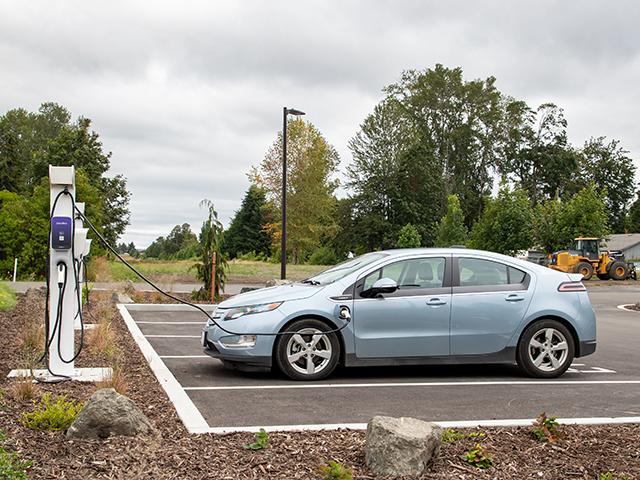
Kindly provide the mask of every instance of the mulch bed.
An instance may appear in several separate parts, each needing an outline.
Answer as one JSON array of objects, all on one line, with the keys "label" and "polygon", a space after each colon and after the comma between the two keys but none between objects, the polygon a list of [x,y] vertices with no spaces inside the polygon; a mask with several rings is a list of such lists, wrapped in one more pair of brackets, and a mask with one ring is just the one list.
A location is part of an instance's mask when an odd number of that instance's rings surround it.
[{"label": "mulch bed", "polygon": [[[320,479],[319,467],[329,460],[336,460],[353,470],[353,477],[359,479],[374,478],[364,461],[364,432],[347,430],[316,432],[271,433],[268,449],[250,452],[242,447],[254,439],[253,434],[207,435],[189,435],[183,427],[166,395],[148,367],[120,316],[116,315],[113,322],[120,349],[127,354],[124,360],[129,384],[128,395],[148,416],[160,431],[159,438],[111,438],[104,441],[82,440],[67,440],[63,434],[31,431],[19,423],[19,413],[31,408],[29,402],[19,402],[6,392],[0,412],[0,428],[8,435],[3,447],[35,462],[29,469],[29,479],[120,479],[250,479],[265,478],[288,479]],[[442,446],[440,455],[424,478],[435,479],[597,479],[599,474],[610,471],[626,474],[629,479],[640,479],[640,425],[617,426],[562,426],[565,438],[554,444],[536,442],[527,428],[492,428],[480,430],[487,436],[462,439]],[[14,338],[27,318],[33,315],[42,316],[43,294],[33,291],[21,297],[13,312],[0,313],[0,346],[2,353],[0,360],[0,388],[10,393],[11,383],[5,375],[21,361]],[[95,391],[95,386],[67,382],[56,385],[37,385],[38,395],[50,391],[84,401]],[[493,455],[494,466],[486,470],[474,469],[460,458],[479,441]],[[103,366],[98,359],[89,356],[78,363]]]}]

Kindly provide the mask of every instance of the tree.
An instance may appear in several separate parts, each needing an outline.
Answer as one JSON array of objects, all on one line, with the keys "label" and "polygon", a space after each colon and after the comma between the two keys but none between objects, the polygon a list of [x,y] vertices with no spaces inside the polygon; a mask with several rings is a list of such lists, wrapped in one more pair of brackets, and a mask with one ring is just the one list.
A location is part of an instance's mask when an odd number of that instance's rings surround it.
[{"label": "tree", "polygon": [[[333,194],[338,185],[338,181],[332,178],[339,163],[339,156],[334,147],[328,143],[315,126],[301,119],[292,119],[287,123],[288,153],[287,206],[287,254],[294,263],[301,262],[320,245],[321,239],[334,236],[338,229],[333,216],[336,201]],[[276,214],[273,221],[267,225],[274,248],[279,248],[281,227],[281,215],[282,165],[282,132],[269,149],[259,167],[251,170],[249,177],[253,183],[264,190],[267,198]]]},{"label": "tree", "polygon": [[183,225],[175,225],[167,237],[160,236],[145,249],[145,257],[149,258],[172,259],[188,259],[198,255],[199,250],[198,237],[192,232],[189,223],[184,223]]},{"label": "tree", "polygon": [[[429,175],[440,176],[442,182],[440,208],[442,208],[447,194],[458,194],[465,216],[466,224],[471,226],[482,210],[484,197],[491,192],[493,181],[491,172],[499,163],[499,151],[496,147],[501,135],[502,104],[500,93],[495,86],[495,77],[466,81],[460,68],[449,69],[438,63],[434,68],[422,71],[410,70],[403,73],[399,82],[388,86],[385,90],[389,98],[398,102],[404,118],[410,121],[417,134],[415,138],[419,143],[420,155],[428,154],[437,162],[438,168],[430,168]],[[444,213],[439,209],[437,219]]]},{"label": "tree", "polygon": [[240,208],[236,213],[228,229],[225,233],[224,250],[230,258],[234,258],[244,253],[252,252],[269,256],[271,248],[271,240],[267,231],[266,206],[266,196],[264,191],[255,185],[251,185],[245,194]]},{"label": "tree", "polygon": [[507,186],[503,184],[496,199],[488,199],[484,212],[471,231],[471,244],[473,248],[488,250],[508,255],[515,255],[518,251],[530,248],[533,242],[532,230],[533,212],[526,193],[521,189],[510,190]]},{"label": "tree", "polygon": [[638,195],[635,201],[634,201],[629,209],[629,213],[627,218],[626,229],[629,233],[636,233],[640,232],[640,195]]},{"label": "tree", "polygon": [[536,208],[534,227],[535,242],[548,253],[569,247],[574,238],[582,236],[601,238],[605,237],[609,232],[607,221],[606,190],[598,191],[595,184],[591,183],[568,200],[549,200]]},{"label": "tree", "polygon": [[505,152],[504,162],[500,166],[501,173],[517,183],[526,190],[531,201],[534,206],[548,199],[572,195],[577,189],[579,181],[579,155],[569,144],[566,130],[567,124],[563,110],[554,104],[546,103],[539,106],[536,111],[532,111],[524,102],[512,101],[506,105],[505,127],[503,141]]},{"label": "tree", "polygon": [[436,242],[436,246],[441,247],[448,247],[454,245],[463,245],[467,242],[468,236],[468,231],[464,223],[464,215],[461,208],[459,198],[455,195],[449,195],[447,198],[447,212],[438,224]]},{"label": "tree", "polygon": [[581,164],[582,180],[587,184],[591,182],[602,187],[606,187],[606,195],[605,200],[607,208],[609,226],[614,233],[622,233],[625,229],[625,221],[630,203],[635,193],[635,178],[636,168],[628,152],[619,146],[619,141],[613,140],[607,143],[605,137],[590,138],[581,150]]},{"label": "tree", "polygon": [[400,231],[396,243],[396,248],[417,248],[421,246],[421,237],[418,231],[414,226],[409,223],[404,226]]},{"label": "tree", "polygon": [[[212,301],[219,301],[224,288],[227,277],[228,266],[226,258],[222,250],[222,246],[224,239],[223,224],[219,221],[213,202],[205,199],[200,204],[201,207],[205,207],[208,211],[208,218],[203,222],[200,234],[198,239],[201,247],[201,262],[196,264],[197,274],[198,278],[204,282],[203,292],[205,297],[210,295],[212,282],[214,286]],[[215,275],[213,275],[212,268],[214,260],[215,255]]]}]

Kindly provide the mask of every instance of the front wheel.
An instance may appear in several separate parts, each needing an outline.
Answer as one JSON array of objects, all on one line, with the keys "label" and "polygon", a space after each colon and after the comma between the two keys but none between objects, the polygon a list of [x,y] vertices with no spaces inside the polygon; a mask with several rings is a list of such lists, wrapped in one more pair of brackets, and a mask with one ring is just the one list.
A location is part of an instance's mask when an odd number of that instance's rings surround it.
[{"label": "front wheel", "polygon": [[340,357],[340,343],[335,333],[322,333],[331,329],[324,322],[314,319],[303,319],[293,323],[286,328],[287,334],[279,336],[275,346],[275,359],[280,370],[291,379],[312,381],[325,378],[335,370]]},{"label": "front wheel", "polygon": [[529,376],[540,378],[554,378],[563,374],[569,367],[574,359],[575,347],[572,335],[562,323],[552,319],[538,321],[529,326],[522,335],[517,348],[517,362],[521,369]]}]

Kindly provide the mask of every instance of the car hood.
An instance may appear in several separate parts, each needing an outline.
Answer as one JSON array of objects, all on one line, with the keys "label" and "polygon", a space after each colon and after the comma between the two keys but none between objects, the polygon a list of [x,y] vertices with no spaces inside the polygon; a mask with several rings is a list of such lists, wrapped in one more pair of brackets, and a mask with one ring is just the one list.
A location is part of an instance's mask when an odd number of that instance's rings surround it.
[{"label": "car hood", "polygon": [[296,300],[308,298],[322,290],[322,286],[317,286],[297,283],[264,288],[237,295],[220,303],[219,307],[224,308],[228,308],[269,303]]}]

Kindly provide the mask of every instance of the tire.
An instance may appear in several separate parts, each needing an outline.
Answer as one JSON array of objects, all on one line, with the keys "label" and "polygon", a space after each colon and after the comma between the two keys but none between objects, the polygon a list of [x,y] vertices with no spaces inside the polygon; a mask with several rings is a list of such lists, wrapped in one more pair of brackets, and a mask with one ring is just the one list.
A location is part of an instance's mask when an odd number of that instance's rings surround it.
[{"label": "tire", "polygon": [[608,273],[612,280],[626,280],[628,271],[627,266],[624,262],[616,261],[611,266]]},{"label": "tire", "polygon": [[583,276],[583,280],[590,280],[593,275],[594,271],[593,266],[589,263],[585,262],[581,262],[576,265],[575,269],[575,273],[581,273]]},{"label": "tire", "polygon": [[[340,356],[340,343],[335,332],[324,335],[320,333],[331,329],[325,322],[315,319],[301,319],[286,327],[286,331],[297,332],[279,336],[275,345],[275,358],[277,366],[285,375],[294,380],[311,381],[324,379],[332,373],[338,364]],[[322,356],[316,353],[322,351]]]},{"label": "tire", "polygon": [[[523,332],[517,347],[517,363],[524,373],[531,377],[542,378],[555,378],[561,376],[570,366],[575,356],[575,346],[574,339],[569,330],[561,323],[552,319],[543,319],[533,323]],[[564,344],[565,348],[551,349]]]}]

